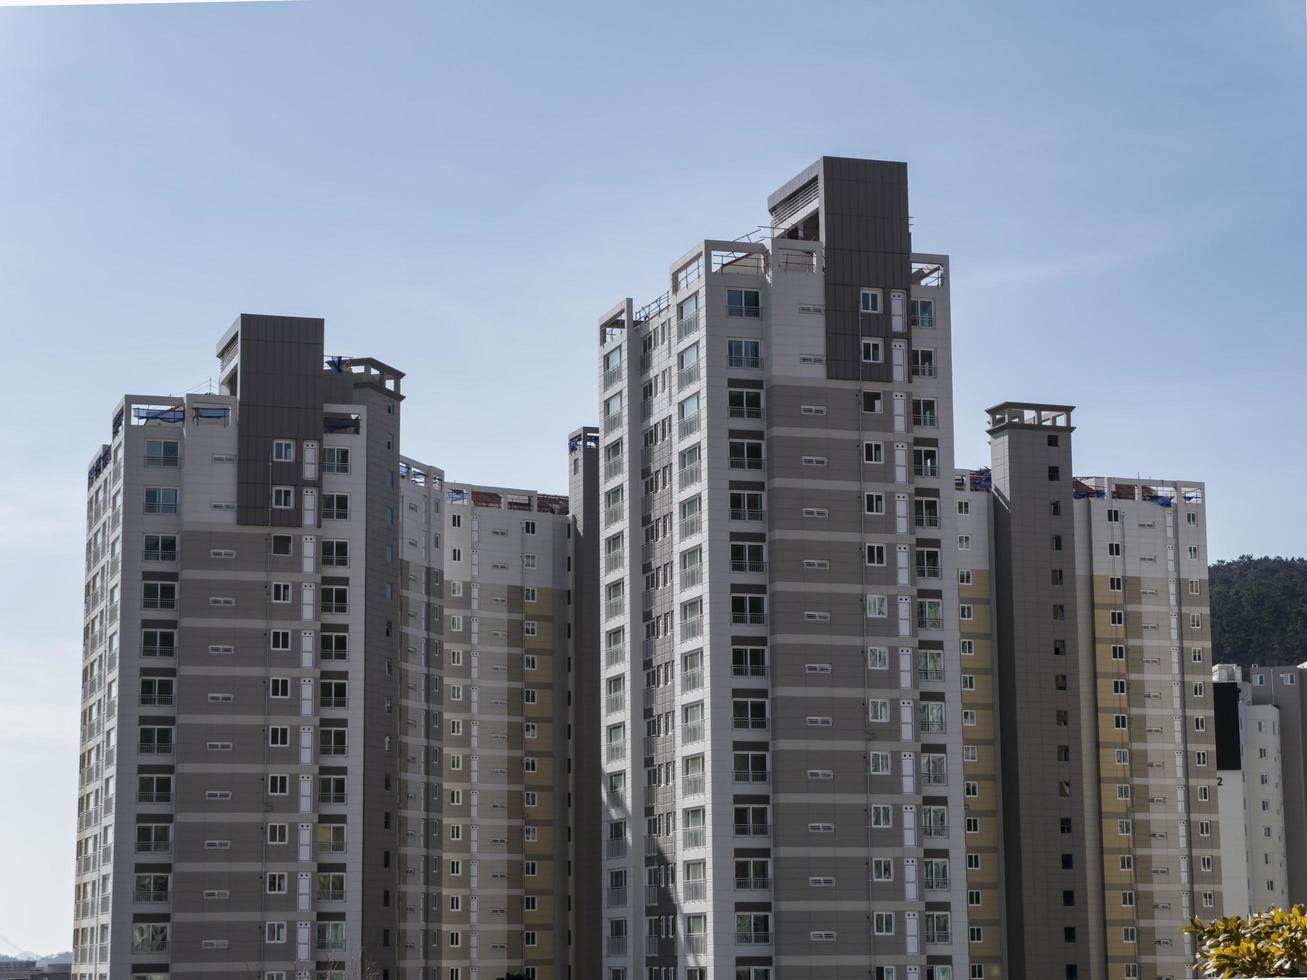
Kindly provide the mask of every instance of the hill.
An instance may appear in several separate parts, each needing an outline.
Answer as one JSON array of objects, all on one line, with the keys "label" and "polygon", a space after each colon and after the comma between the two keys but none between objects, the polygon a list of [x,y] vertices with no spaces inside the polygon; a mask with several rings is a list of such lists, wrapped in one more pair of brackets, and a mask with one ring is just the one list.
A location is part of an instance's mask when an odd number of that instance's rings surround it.
[{"label": "hill", "polygon": [[1307,559],[1243,556],[1231,561],[1223,561],[1210,566],[1209,574],[1214,662],[1271,665],[1298,663],[1307,660]]}]

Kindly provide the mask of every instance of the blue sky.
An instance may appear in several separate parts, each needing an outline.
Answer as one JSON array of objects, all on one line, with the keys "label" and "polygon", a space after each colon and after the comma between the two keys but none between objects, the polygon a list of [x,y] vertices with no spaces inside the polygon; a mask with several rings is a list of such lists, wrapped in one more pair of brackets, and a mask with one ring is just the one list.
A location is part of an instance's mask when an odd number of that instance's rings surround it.
[{"label": "blue sky", "polygon": [[563,490],[565,433],[596,416],[594,341],[597,316],[627,294],[641,301],[661,292],[668,264],[698,237],[735,237],[765,220],[765,195],[821,153],[908,160],[917,249],[952,254],[959,463],[987,461],[982,409],[1008,397],[1077,404],[1077,470],[1206,479],[1212,556],[1307,553],[1307,524],[1260,517],[1304,485],[1301,288],[1307,261],[1307,27],[1302,0],[922,3],[463,4],[305,0],[292,3],[0,9],[0,337],[11,412],[0,438],[9,465],[0,477],[0,753],[12,803],[0,819],[0,935],[41,952],[69,946],[85,463],[108,434],[110,408],[122,393],[186,391],[214,375],[213,341],[240,311],[326,316],[331,352],[374,355],[408,372],[404,449],[462,479]]}]

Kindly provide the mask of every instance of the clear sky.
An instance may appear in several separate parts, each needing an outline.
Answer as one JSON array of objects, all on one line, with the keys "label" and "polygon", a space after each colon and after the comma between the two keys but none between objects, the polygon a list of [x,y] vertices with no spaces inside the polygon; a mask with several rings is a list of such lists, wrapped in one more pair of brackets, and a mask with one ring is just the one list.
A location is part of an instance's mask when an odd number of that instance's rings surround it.
[{"label": "clear sky", "polygon": [[1307,553],[1307,527],[1286,504],[1307,487],[1301,430],[1307,252],[1307,27],[1302,0],[1114,0],[1090,4],[1031,2],[677,3],[441,3],[428,0],[305,0],[301,2],[0,9],[0,355],[10,408],[0,435],[0,610],[0,936],[41,953],[70,946],[85,471],[122,393],[180,393],[214,376],[214,340],[241,311],[325,316],[330,353],[374,355],[408,372],[403,448],[460,479],[564,491],[565,433],[596,418],[596,318],[627,294],[642,302],[663,290],[669,263],[699,237],[736,237],[766,220],[765,195],[822,153],[908,160],[916,248],[952,254],[959,464],[986,463],[983,408],[1006,398],[1077,404],[1077,471],[1207,480],[1212,556]]}]

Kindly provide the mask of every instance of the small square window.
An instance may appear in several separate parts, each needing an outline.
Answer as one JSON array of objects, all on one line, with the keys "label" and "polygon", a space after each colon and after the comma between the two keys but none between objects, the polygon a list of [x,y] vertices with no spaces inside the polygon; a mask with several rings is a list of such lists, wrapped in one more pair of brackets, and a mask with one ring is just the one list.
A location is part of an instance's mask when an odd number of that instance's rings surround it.
[{"label": "small square window", "polygon": [[272,457],[274,461],[281,462],[293,462],[295,458],[295,443],[291,440],[286,440],[278,439],[273,441],[272,450]]},{"label": "small square window", "polygon": [[294,489],[290,487],[284,487],[281,486],[273,488],[273,508],[283,510],[294,508]]}]

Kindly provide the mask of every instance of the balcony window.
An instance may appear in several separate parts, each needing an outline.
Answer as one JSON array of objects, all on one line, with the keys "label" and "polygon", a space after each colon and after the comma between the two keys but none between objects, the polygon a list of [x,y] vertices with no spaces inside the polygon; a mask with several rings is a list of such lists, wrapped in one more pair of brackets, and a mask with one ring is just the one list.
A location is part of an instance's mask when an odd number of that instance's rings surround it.
[{"label": "balcony window", "polygon": [[731,543],[731,568],[733,572],[752,573],[760,573],[765,571],[764,552],[764,546],[760,543]]},{"label": "balcony window", "polygon": [[173,467],[178,466],[179,450],[179,443],[175,441],[163,440],[145,440],[145,457],[144,461],[146,466]]},{"label": "balcony window", "polygon": [[762,391],[755,389],[729,389],[728,394],[728,413],[730,418],[757,419],[762,419]]},{"label": "balcony window", "polygon": [[732,520],[746,520],[757,521],[763,518],[763,493],[759,491],[731,491],[729,495],[729,502],[730,516]]},{"label": "balcony window", "polygon": [[765,730],[768,726],[767,699],[734,699],[733,704],[733,727],[738,730]]},{"label": "balcony window", "polygon": [[727,289],[727,315],[732,317],[759,318],[761,314],[760,294],[758,290],[744,289]]},{"label": "balcony window", "polygon": [[738,677],[765,677],[767,673],[767,652],[765,648],[757,647],[732,647],[732,675]]},{"label": "balcony window", "polygon": [[731,595],[732,619],[733,624],[762,625],[766,623],[765,609],[765,597],[760,595]]},{"label": "balcony window", "polygon": [[760,342],[756,340],[729,339],[727,345],[728,366],[734,368],[756,368],[761,367]]},{"label": "balcony window", "polygon": [[927,328],[934,328],[935,322],[934,301],[929,299],[911,299],[910,304],[910,323],[912,327]]}]

